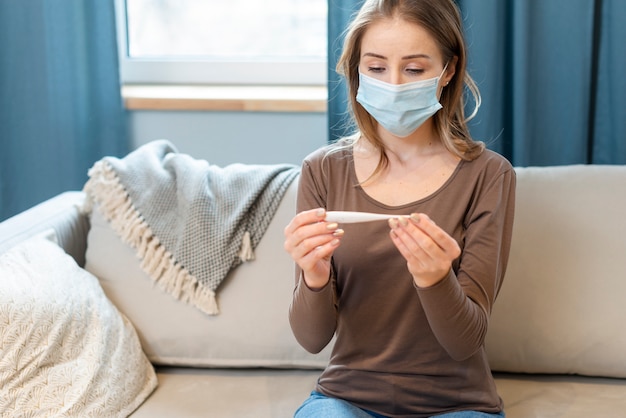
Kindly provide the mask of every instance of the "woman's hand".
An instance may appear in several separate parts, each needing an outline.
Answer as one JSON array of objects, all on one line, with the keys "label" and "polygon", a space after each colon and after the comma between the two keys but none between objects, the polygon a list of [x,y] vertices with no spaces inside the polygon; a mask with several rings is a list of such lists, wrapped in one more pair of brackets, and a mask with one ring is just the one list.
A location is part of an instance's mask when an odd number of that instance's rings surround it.
[{"label": "woman's hand", "polygon": [[393,242],[407,262],[408,269],[418,287],[429,287],[441,281],[448,273],[454,260],[460,256],[461,250],[457,242],[453,238],[440,228],[425,214],[413,214],[409,217],[393,218],[388,221],[391,228],[390,235]]},{"label": "woman's hand", "polygon": [[305,282],[308,287],[315,290],[323,288],[328,282],[330,278],[330,261],[332,254],[340,243],[340,239],[344,232],[342,229],[338,229],[338,224],[325,222],[325,210],[321,208],[301,212],[294,217],[284,230],[285,238],[284,248],[302,270]]}]

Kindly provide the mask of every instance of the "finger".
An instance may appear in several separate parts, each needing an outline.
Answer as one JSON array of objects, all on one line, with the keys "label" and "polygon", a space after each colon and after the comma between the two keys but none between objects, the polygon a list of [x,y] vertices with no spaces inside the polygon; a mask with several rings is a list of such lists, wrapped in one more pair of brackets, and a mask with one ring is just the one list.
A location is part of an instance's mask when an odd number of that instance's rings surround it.
[{"label": "finger", "polygon": [[340,238],[334,238],[322,244],[314,247],[300,258],[301,262],[305,264],[314,264],[321,260],[329,260],[335,250],[340,244]]},{"label": "finger", "polygon": [[291,253],[291,249],[299,245],[304,240],[315,235],[321,235],[331,233],[338,228],[338,224],[328,224],[323,222],[325,215],[325,210],[322,208],[318,208],[301,212],[296,215],[284,229],[285,242],[284,246],[287,251]]},{"label": "finger", "polygon": [[[457,241],[441,228],[431,219],[425,214],[419,214],[415,213],[410,216],[411,223],[428,236],[432,241],[435,244],[445,253],[455,258],[460,255],[460,248]],[[424,243],[428,248],[432,248],[427,242],[419,241]]]},{"label": "finger", "polygon": [[[342,233],[341,231],[337,232],[338,228],[338,224],[334,222],[317,221],[313,223],[303,223],[302,219],[310,219],[306,216],[302,216],[300,220],[295,219],[285,230],[285,248],[287,249],[298,246],[304,241],[313,237],[320,236],[325,236]],[[294,229],[294,225],[301,225]]]},{"label": "finger", "polygon": [[312,209],[314,210],[304,211],[296,215],[285,229],[285,237],[284,248],[297,263],[302,259],[308,256],[315,251],[320,252],[316,247],[322,247],[321,255],[313,256],[317,258],[328,256],[329,251],[332,252],[333,246],[328,247],[327,244],[331,243],[334,239],[343,235],[343,230],[339,229],[337,223],[331,222],[324,222],[325,212],[323,209]]},{"label": "finger", "polygon": [[314,247],[313,249],[301,257],[294,260],[301,269],[305,275],[307,283],[310,287],[321,287],[326,283],[328,278],[329,262],[334,251],[340,244],[339,238],[335,238],[332,240],[322,245]]},{"label": "finger", "polygon": [[395,238],[394,242],[402,254],[407,260],[416,259],[423,263],[428,263],[434,258],[440,256],[443,251],[435,244],[429,236],[414,225],[408,222],[406,218],[389,220],[389,224],[392,229],[392,238]]},{"label": "finger", "polygon": [[286,236],[287,234],[291,234],[299,228],[304,225],[322,221],[324,220],[325,214],[326,212],[324,208],[317,208],[298,213],[285,228],[284,232]]},{"label": "finger", "polygon": [[407,244],[405,236],[406,234],[396,230],[397,229],[391,229],[390,234],[391,238],[394,244],[399,251],[402,256],[409,262],[413,260],[418,261],[422,264],[421,258],[425,256],[422,250],[413,242],[413,248],[411,248],[410,240]]},{"label": "finger", "polygon": [[320,249],[327,250],[328,244],[332,243],[331,247],[337,246],[332,242],[342,237],[344,233],[340,228],[333,231],[327,231],[323,234],[313,235],[307,237],[301,240],[295,239],[295,243],[286,240],[285,248],[295,260],[305,257],[311,253],[316,251],[319,253]]},{"label": "finger", "polygon": [[449,270],[452,262],[455,257],[445,253],[443,249],[436,244],[429,235],[411,223],[404,224],[403,222],[390,222],[392,229],[390,233],[392,240],[404,258],[406,259],[409,272],[412,274],[416,284],[421,287],[427,287],[441,280]]}]

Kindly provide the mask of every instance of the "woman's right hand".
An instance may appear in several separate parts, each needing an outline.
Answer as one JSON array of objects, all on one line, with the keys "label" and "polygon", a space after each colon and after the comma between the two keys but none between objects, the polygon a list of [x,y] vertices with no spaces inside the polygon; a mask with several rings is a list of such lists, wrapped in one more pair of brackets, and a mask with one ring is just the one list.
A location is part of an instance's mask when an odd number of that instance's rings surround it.
[{"label": "woman's right hand", "polygon": [[284,229],[285,239],[284,248],[302,270],[306,285],[313,290],[321,289],[327,284],[330,278],[330,261],[332,254],[339,244],[344,231],[338,228],[338,223],[324,221],[327,212],[322,208],[299,212]]}]

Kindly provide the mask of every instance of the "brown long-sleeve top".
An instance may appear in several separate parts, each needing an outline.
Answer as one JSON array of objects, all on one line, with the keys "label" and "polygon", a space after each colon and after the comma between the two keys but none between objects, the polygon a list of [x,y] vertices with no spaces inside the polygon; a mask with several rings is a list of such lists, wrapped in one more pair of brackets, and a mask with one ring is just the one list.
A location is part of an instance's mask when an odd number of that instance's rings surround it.
[{"label": "brown long-sleeve top", "polygon": [[487,149],[474,161],[461,161],[447,182],[431,195],[413,203],[393,207],[381,203],[367,195],[357,182],[351,150],[344,150],[325,156],[327,148],[322,148],[308,156],[303,162],[297,204],[298,211],[322,207],[327,209],[395,214],[425,213],[457,241],[463,253],[453,264],[451,272],[440,282],[428,288],[419,288],[414,284],[405,261],[391,241],[387,221],[339,225],[346,232],[332,258],[332,276],[329,285],[316,292],[308,288],[297,270],[295,290],[289,314],[292,330],[299,343],[309,352],[318,353],[336,336],[330,360],[318,381],[316,391],[352,402],[358,406],[389,417],[423,417],[459,410],[475,410],[493,413],[501,411],[503,406],[493,380],[484,349],[484,342],[492,306],[502,282],[508,258],[514,212],[515,173],[508,160]]}]

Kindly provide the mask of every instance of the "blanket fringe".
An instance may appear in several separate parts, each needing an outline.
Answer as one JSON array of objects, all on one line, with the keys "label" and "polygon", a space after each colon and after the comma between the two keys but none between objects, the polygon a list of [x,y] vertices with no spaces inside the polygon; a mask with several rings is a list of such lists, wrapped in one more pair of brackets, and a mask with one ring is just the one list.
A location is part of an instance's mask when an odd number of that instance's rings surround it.
[{"label": "blanket fringe", "polygon": [[[122,240],[134,248],[141,261],[141,267],[155,282],[163,290],[169,293],[177,299],[190,304],[210,315],[217,315],[219,311],[215,292],[200,285],[199,281],[188,271],[181,266],[165,248],[154,234],[151,229],[133,205],[128,194],[120,182],[113,169],[102,159],[96,163],[89,171],[89,179],[83,188],[88,197],[84,209],[88,213],[92,211],[94,203],[99,205],[100,210],[112,227],[119,235]],[[244,252],[242,244],[242,252],[246,257],[250,255],[252,250],[250,244],[250,252]],[[107,196],[106,202],[101,196]]]},{"label": "blanket fringe", "polygon": [[245,231],[244,235],[243,235],[241,247],[238,255],[241,261],[244,262],[251,261],[255,259],[254,253],[251,241],[251,236],[249,231]]}]

